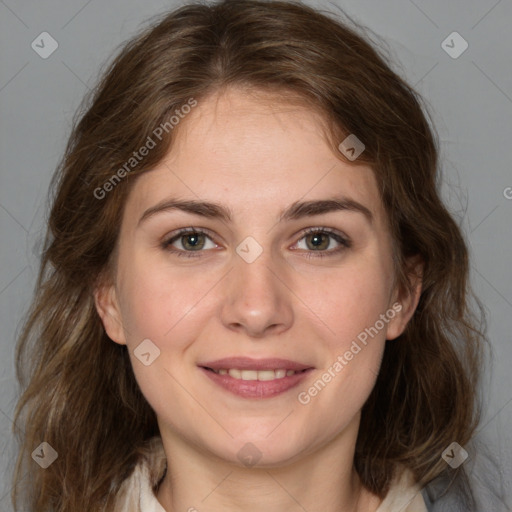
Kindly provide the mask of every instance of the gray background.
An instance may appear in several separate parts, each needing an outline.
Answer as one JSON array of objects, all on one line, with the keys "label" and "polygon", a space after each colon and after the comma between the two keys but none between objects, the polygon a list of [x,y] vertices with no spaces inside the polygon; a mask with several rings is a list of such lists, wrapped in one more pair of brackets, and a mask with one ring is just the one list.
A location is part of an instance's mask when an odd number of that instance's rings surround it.
[{"label": "gray background", "polygon": [[[512,197],[511,146],[512,93],[511,40],[512,4],[511,0],[449,1],[394,0],[385,2],[377,0],[327,2],[310,0],[311,4],[335,11],[337,5],[385,39],[401,67],[396,68],[427,100],[440,137],[444,176],[443,195],[465,231],[472,255],[472,282],[488,313],[489,335],[494,351],[493,373],[487,372],[485,393],[485,417],[480,430],[487,447],[496,453],[509,482],[512,478],[512,355],[511,330],[512,304],[512,275],[510,268]],[[11,429],[17,394],[13,360],[16,335],[32,295],[38,263],[38,249],[46,212],[47,190],[52,173],[64,149],[73,115],[84,93],[95,84],[100,68],[122,42],[134,34],[152,16],[174,7],[177,2],[150,0],[68,1],[0,0],[0,140],[1,156],[0,220],[1,238],[0,296],[1,335],[0,344],[0,511],[11,510],[9,493],[15,452]],[[50,33],[60,46],[49,58],[43,60],[30,46],[43,31]],[[455,30],[469,43],[468,49],[454,60],[440,45]],[[455,50],[461,47],[455,40]]]}]

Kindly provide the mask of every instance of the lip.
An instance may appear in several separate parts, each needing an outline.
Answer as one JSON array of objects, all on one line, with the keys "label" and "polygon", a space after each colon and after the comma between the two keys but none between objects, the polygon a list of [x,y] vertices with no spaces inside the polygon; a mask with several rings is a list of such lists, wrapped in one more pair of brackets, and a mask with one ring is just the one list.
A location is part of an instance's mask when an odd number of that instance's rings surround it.
[{"label": "lip", "polygon": [[312,368],[313,366],[289,360],[278,358],[254,359],[246,357],[230,357],[202,363],[198,363],[198,366],[209,368],[216,370],[234,368],[244,370],[261,370],[282,369],[300,371]]},{"label": "lip", "polygon": [[[309,374],[314,369],[311,366],[297,362],[278,358],[264,359],[254,359],[243,357],[232,357],[209,362],[198,364],[199,370],[214,383],[230,393],[243,398],[262,399],[274,397],[284,393],[299,385]],[[299,373],[281,378],[268,381],[246,381],[239,379],[235,379],[228,374],[224,375],[218,374],[211,370],[228,369],[232,368],[243,370],[261,370],[280,369],[293,370]]]}]

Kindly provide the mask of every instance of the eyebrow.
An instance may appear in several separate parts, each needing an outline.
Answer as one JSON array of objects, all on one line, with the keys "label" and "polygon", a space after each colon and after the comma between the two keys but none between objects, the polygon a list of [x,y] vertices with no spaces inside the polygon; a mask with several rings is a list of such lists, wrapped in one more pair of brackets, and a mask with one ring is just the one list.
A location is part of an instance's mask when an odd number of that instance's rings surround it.
[{"label": "eyebrow", "polygon": [[[358,202],[349,198],[343,197],[333,197],[328,199],[304,201],[296,201],[282,212],[279,217],[279,221],[284,220],[297,220],[306,217],[324,214],[336,211],[349,211],[363,214],[367,221],[372,225],[373,219],[372,212],[365,206]],[[141,217],[138,224],[159,213],[175,210],[181,211],[201,216],[206,218],[219,219],[225,222],[232,222],[232,216],[231,210],[219,204],[205,201],[187,200],[182,200],[171,198],[162,201],[146,210]]]}]

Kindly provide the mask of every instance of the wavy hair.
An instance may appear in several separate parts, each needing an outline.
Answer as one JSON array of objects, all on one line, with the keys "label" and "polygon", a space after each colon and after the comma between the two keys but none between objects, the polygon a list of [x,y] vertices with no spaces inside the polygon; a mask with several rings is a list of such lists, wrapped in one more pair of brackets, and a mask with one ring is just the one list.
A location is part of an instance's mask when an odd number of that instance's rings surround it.
[{"label": "wavy hair", "polygon": [[[94,306],[93,292],[100,278],[110,272],[126,197],[137,176],[157,165],[171,148],[179,127],[163,131],[157,145],[127,173],[119,170],[174,112],[193,98],[198,102],[231,86],[272,93],[285,102],[294,98],[320,114],[326,123],[326,139],[342,160],[338,144],[352,132],[366,144],[359,161],[368,163],[374,171],[393,237],[395,275],[400,287],[411,286],[405,261],[415,255],[424,263],[420,303],[402,336],[387,343],[377,383],[363,408],[354,462],[363,485],[383,498],[398,466],[408,467],[422,486],[447,471],[440,454],[453,440],[464,446],[472,437],[480,417],[478,388],[485,336],[468,280],[468,251],[460,228],[440,198],[438,140],[423,99],[394,71],[382,44],[379,50],[363,27],[295,1],[225,0],[215,3],[190,3],[162,15],[127,43],[107,67],[76,118],[65,152],[52,181],[51,211],[35,296],[16,347],[17,373],[22,392],[14,415],[20,447],[14,479],[13,504],[34,511],[112,510],[123,480],[130,475],[152,437],[159,434],[155,414],[138,388],[125,346],[110,341]],[[44,440],[58,452],[58,459],[43,471],[30,458],[30,454]]]}]

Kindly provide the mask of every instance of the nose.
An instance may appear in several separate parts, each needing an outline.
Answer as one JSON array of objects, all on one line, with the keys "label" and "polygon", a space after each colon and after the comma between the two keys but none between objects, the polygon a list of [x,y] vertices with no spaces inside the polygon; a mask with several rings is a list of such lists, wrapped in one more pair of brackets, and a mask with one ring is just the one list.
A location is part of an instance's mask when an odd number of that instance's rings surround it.
[{"label": "nose", "polygon": [[224,299],[221,311],[221,319],[224,326],[230,330],[239,332],[253,338],[261,338],[270,334],[277,335],[289,329],[293,322],[292,293],[285,283],[285,273],[284,262],[280,265],[264,252],[254,261],[249,263],[236,255],[234,259],[234,267],[228,275],[224,288]]}]

